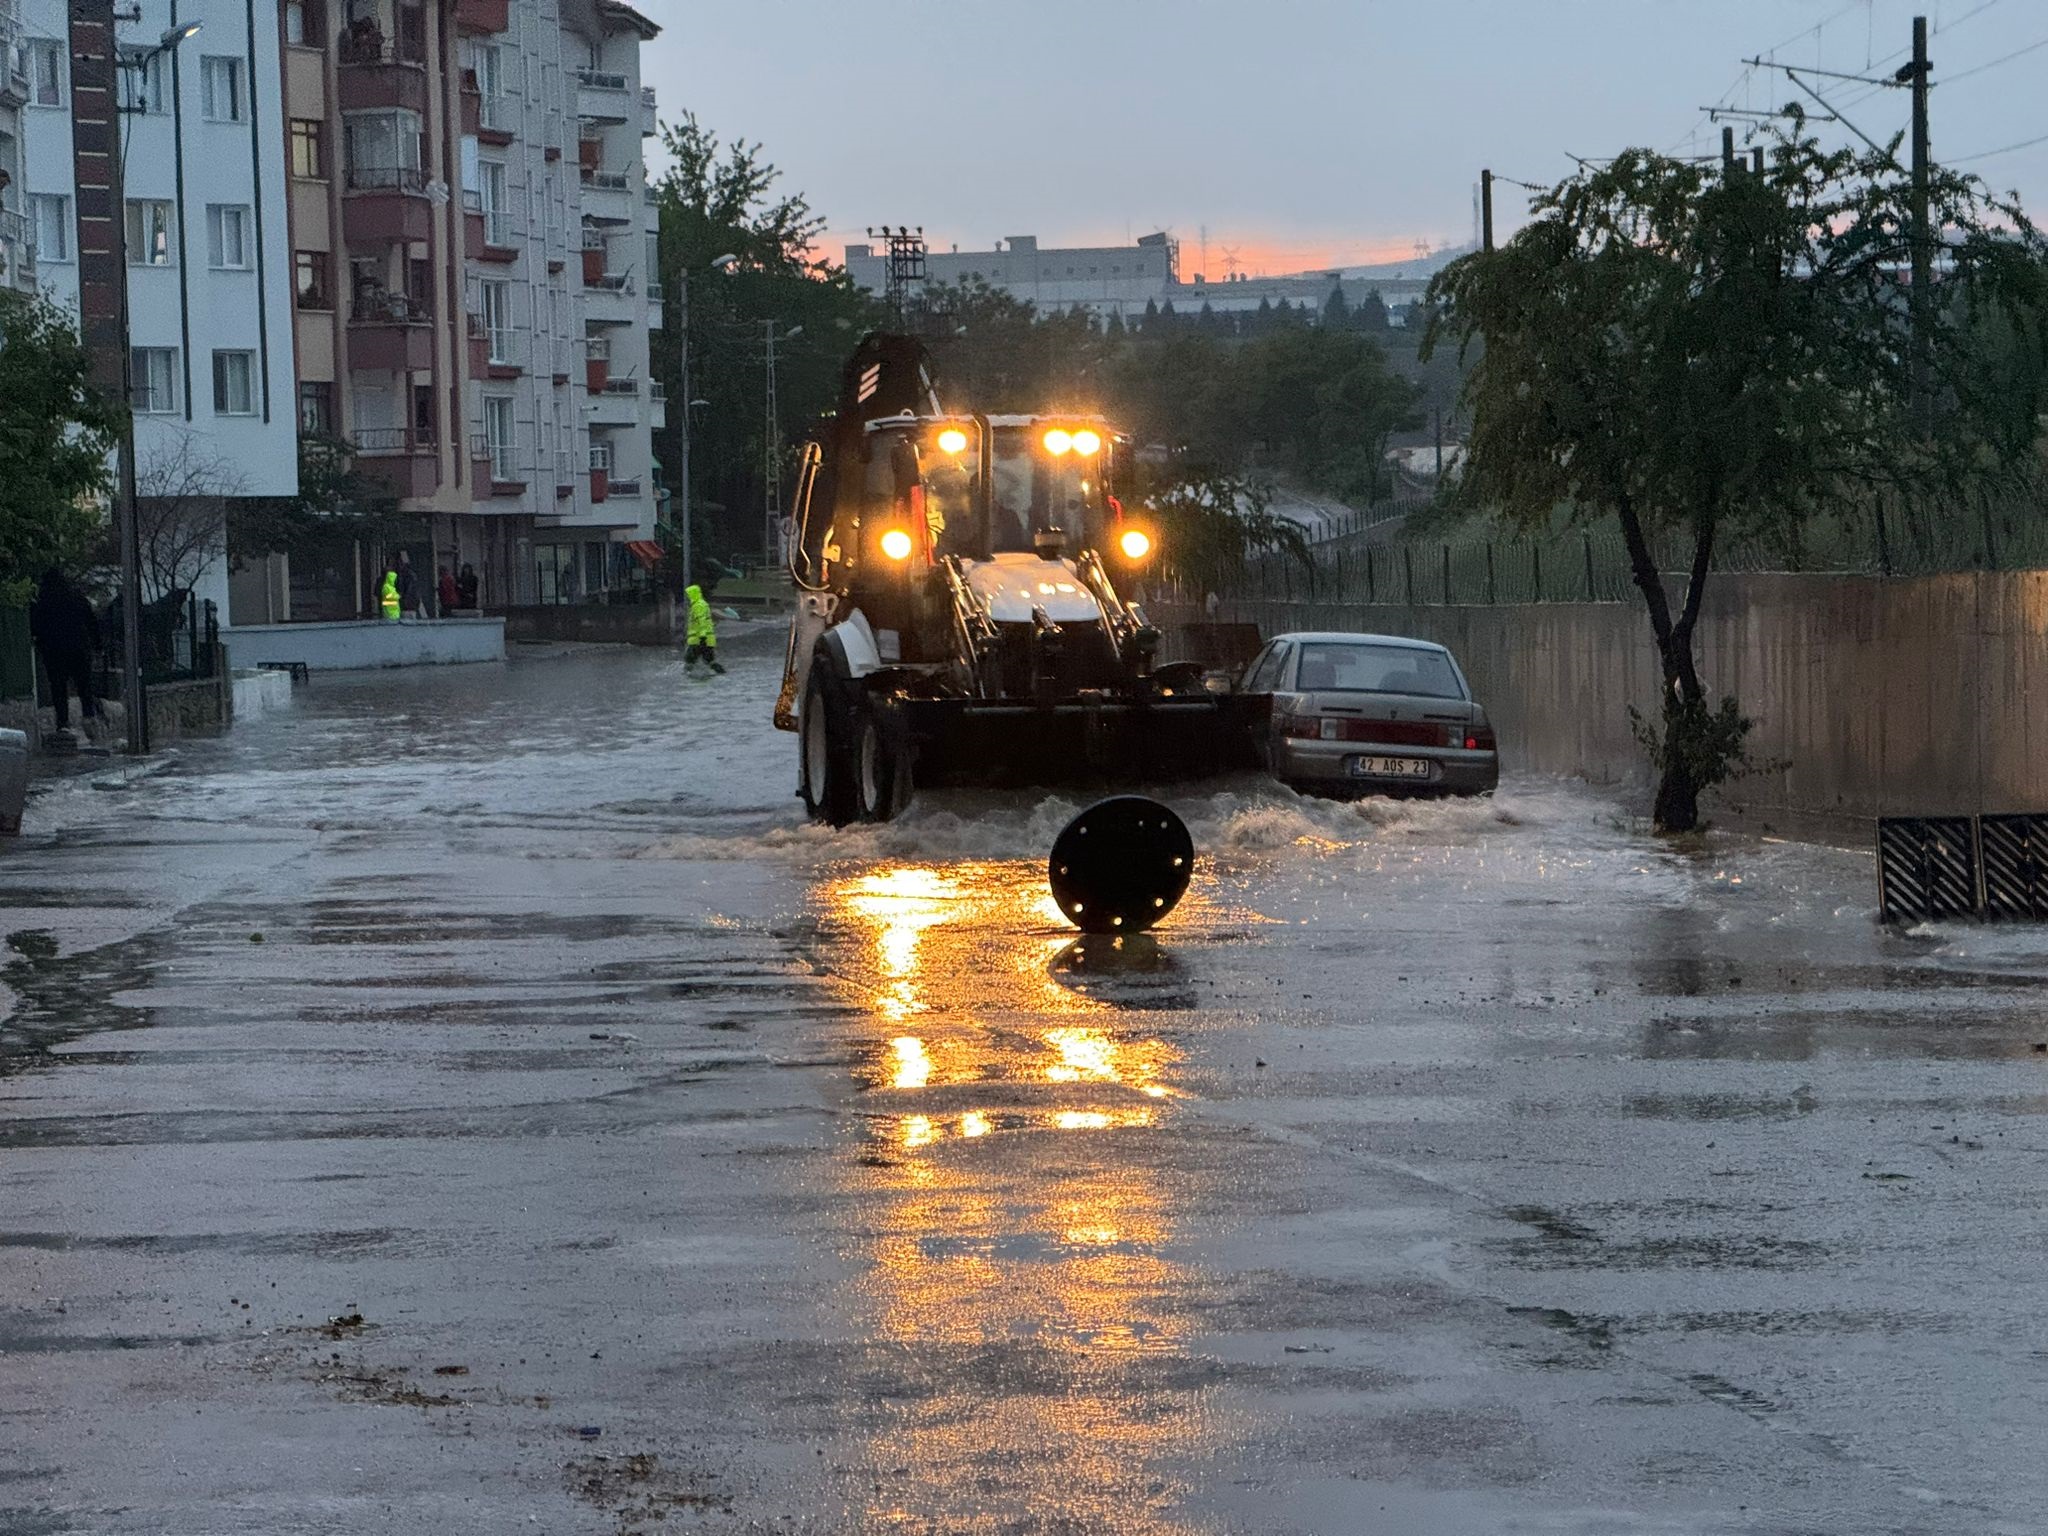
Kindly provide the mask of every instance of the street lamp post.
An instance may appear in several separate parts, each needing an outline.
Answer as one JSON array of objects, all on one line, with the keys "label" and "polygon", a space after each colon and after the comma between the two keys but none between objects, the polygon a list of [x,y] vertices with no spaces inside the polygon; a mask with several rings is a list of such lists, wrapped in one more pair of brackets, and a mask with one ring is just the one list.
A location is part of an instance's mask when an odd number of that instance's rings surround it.
[{"label": "street lamp post", "polygon": [[[680,435],[680,489],[682,560],[685,585],[693,580],[691,443],[693,403],[690,378],[690,321],[689,300],[691,268],[685,263],[681,268],[678,289],[680,320],[680,365],[679,392],[682,408]],[[738,263],[737,254],[725,254],[714,259],[709,265],[713,272],[726,272]]]},{"label": "street lamp post", "polygon": [[[117,449],[117,516],[122,574],[123,708],[126,724],[125,750],[132,755],[146,754],[150,749],[146,699],[142,677],[141,568],[134,416],[132,321],[126,246],[125,158],[128,134],[117,126],[110,237],[118,289],[119,368],[125,417]],[[157,57],[170,53],[201,30],[201,23],[194,19],[163,31],[156,45],[131,62],[114,57],[114,70],[133,69],[138,92],[147,89],[148,69]],[[139,100],[119,110],[130,113],[146,110],[147,104]]]},{"label": "street lamp post", "polygon": [[[764,320],[766,384],[764,434],[766,453],[764,484],[764,567],[772,570],[778,563],[780,531],[781,448],[776,363],[776,320]],[[778,338],[785,341],[801,336],[804,327],[797,325]]]}]

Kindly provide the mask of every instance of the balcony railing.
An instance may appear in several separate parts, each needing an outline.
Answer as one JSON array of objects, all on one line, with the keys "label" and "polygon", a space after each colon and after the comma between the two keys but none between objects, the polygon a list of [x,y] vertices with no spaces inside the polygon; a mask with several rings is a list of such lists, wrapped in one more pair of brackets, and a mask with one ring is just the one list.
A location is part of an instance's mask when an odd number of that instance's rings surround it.
[{"label": "balcony railing", "polygon": [[355,295],[352,304],[352,320],[361,324],[385,324],[418,325],[431,323],[433,317],[431,305],[427,300],[400,293],[381,291],[367,291]]},{"label": "balcony railing", "polygon": [[402,37],[396,39],[385,36],[375,25],[351,27],[340,35],[337,46],[337,60],[342,66],[423,65],[427,62],[424,33],[415,34],[408,27]]},{"label": "balcony railing", "polygon": [[633,378],[608,378],[602,393],[607,396],[636,397],[640,394],[640,380]]},{"label": "balcony railing", "polygon": [[350,164],[345,171],[345,184],[349,190],[393,190],[415,193],[424,192],[427,178],[419,167]]},{"label": "balcony railing", "polygon": [[437,448],[437,439],[432,429],[394,427],[390,428],[359,428],[351,436],[350,440],[356,453],[365,457],[380,457],[432,453]]},{"label": "balcony railing", "polygon": [[642,493],[642,481],[638,476],[624,479],[614,477],[610,479],[608,486],[609,495],[614,498],[638,498]]},{"label": "balcony railing", "polygon": [[514,98],[503,94],[483,95],[480,103],[479,126],[485,130],[512,133],[517,130],[519,102]]},{"label": "balcony railing", "polygon": [[627,91],[630,82],[624,74],[585,69],[575,71],[578,84],[583,88],[596,90]]},{"label": "balcony railing", "polygon": [[608,361],[612,351],[610,338],[591,336],[586,338],[586,357],[592,361]]},{"label": "balcony railing", "polygon": [[592,174],[584,183],[586,187],[604,191],[623,192],[630,192],[630,178],[626,173],[598,171]]},{"label": "balcony railing", "polygon": [[589,450],[588,470],[603,471],[608,473],[614,466],[614,449],[608,444],[593,444]]},{"label": "balcony railing", "polygon": [[522,479],[516,460],[517,456],[516,444],[507,442],[487,442],[486,457],[490,460],[492,480],[500,482],[513,482]]},{"label": "balcony railing", "polygon": [[585,286],[591,289],[613,293],[624,293],[630,291],[632,281],[630,273],[607,273],[601,275],[594,281]]},{"label": "balcony railing", "polygon": [[643,199],[646,205],[652,207],[658,207],[660,203],[659,190],[655,184],[649,183],[643,188]]},{"label": "balcony railing", "polygon": [[608,236],[601,230],[585,227],[582,232],[582,249],[587,250],[605,251],[608,247]]},{"label": "balcony railing", "polygon": [[655,403],[664,403],[667,399],[665,385],[661,380],[650,380],[648,384],[649,399]]},{"label": "balcony railing", "polygon": [[8,209],[0,209],[0,279],[11,278],[17,265],[23,272],[33,272],[35,265],[36,249],[27,218],[20,212]]},{"label": "balcony railing", "polygon": [[519,366],[521,361],[520,333],[512,328],[495,327],[488,330],[488,360],[491,364],[501,366]]},{"label": "balcony railing", "polygon": [[514,242],[515,232],[513,220],[507,210],[489,208],[484,211],[486,244],[502,248],[511,246]]},{"label": "balcony railing", "polygon": [[664,291],[660,281],[650,280],[645,285],[645,294],[650,303],[658,304],[664,300]]},{"label": "balcony railing", "polygon": [[643,110],[651,116],[657,114],[657,95],[654,87],[648,86],[643,86],[640,93],[640,99]]}]

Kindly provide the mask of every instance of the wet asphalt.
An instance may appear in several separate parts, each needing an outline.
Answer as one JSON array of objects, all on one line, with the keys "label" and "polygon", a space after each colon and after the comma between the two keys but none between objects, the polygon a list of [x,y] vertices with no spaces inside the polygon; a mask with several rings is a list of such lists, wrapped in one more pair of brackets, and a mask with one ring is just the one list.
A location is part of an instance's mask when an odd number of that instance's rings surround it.
[{"label": "wet asphalt", "polygon": [[1678,849],[1649,840],[1616,800],[1573,786],[1515,780],[1490,803],[1330,806],[1244,782],[1173,795],[1203,851],[1191,896],[1155,936],[1077,944],[1044,893],[1042,853],[1077,800],[928,796],[897,826],[829,834],[800,823],[790,740],[768,728],[777,661],[759,646],[719,681],[686,680],[672,654],[549,650],[500,666],[316,679],[286,712],[41,795],[0,865],[8,1018],[0,1028],[0,1533],[791,1531],[925,1533],[2012,1533],[2048,1530],[2047,932],[1877,928],[1867,855],[1718,834]]}]

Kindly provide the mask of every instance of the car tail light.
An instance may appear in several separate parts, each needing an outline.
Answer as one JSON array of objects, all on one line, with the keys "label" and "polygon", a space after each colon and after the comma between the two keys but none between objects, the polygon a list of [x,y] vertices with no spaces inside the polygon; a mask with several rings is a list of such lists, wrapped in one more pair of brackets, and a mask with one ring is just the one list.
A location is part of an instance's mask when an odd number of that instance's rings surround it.
[{"label": "car tail light", "polygon": [[1460,732],[1454,734],[1462,734],[1462,746],[1468,750],[1479,750],[1492,751],[1496,750],[1496,737],[1493,727],[1482,725],[1462,728]]},{"label": "car tail light", "polygon": [[1324,728],[1337,723],[1310,716],[1283,714],[1275,717],[1280,732],[1285,738],[1310,740],[1324,739]]}]

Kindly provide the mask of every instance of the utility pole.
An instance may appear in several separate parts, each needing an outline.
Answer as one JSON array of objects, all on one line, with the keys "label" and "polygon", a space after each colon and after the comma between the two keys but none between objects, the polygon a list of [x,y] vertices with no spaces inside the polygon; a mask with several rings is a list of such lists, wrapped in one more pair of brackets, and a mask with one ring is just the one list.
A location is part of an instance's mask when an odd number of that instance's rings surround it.
[{"label": "utility pole", "polygon": [[1482,169],[1481,178],[1481,250],[1490,254],[1495,248],[1493,212],[1493,174],[1490,169]]},{"label": "utility pole", "polygon": [[[777,389],[776,354],[776,320],[763,320],[765,347],[765,402],[764,437],[766,456],[764,483],[764,566],[771,569],[777,565],[781,539],[781,445]],[[787,341],[801,335],[804,327],[799,325],[784,333],[780,339]]]},{"label": "utility pole", "polygon": [[1731,177],[1736,173],[1737,165],[1733,126],[1724,125],[1722,129],[1722,157],[1725,174]]},{"label": "utility pole", "polygon": [[678,303],[680,314],[679,404],[682,414],[679,438],[680,485],[678,491],[683,582],[686,586],[695,579],[692,558],[691,447],[690,312],[689,308],[690,268],[686,262],[679,268]]},{"label": "utility pole", "polygon": [[1913,18],[1910,75],[1912,116],[1911,139],[1911,318],[1913,334],[1912,387],[1914,423],[1923,437],[1932,433],[1931,345],[1930,324],[1934,232],[1931,228],[1928,101],[1930,64],[1927,54],[1927,27],[1924,15]]}]

